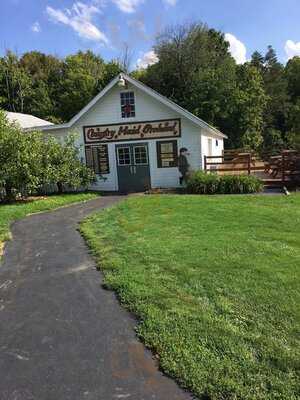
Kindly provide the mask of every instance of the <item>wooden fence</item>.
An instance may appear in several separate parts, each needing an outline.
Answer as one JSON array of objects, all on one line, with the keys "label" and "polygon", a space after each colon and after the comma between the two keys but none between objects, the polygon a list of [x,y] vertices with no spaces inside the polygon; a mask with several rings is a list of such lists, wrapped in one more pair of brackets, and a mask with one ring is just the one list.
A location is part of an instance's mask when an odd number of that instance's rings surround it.
[{"label": "wooden fence", "polygon": [[222,156],[204,156],[204,170],[208,172],[213,172],[221,175],[226,174],[240,174],[255,175],[262,179],[266,186],[294,185],[300,183],[300,152],[292,150],[286,150],[276,155],[266,156],[262,159],[253,153],[230,150],[231,151],[224,151]]}]

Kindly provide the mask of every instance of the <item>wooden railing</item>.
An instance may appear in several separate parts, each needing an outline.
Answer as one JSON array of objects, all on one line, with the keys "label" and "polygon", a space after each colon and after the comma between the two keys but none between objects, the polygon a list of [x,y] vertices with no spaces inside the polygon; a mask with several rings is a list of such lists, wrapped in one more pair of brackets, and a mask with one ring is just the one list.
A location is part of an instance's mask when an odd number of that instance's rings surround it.
[{"label": "wooden railing", "polygon": [[[252,157],[250,153],[240,153],[239,156],[229,160],[227,155],[223,154],[222,156],[204,156],[204,170],[212,172],[239,172],[246,171],[250,176],[251,172],[252,162]],[[212,161],[217,160],[219,161]]]},{"label": "wooden railing", "polygon": [[276,184],[283,185],[291,183],[300,183],[300,152],[292,150],[286,150],[277,155],[268,157],[263,160],[252,153],[238,153],[233,151],[227,152],[226,151],[220,156],[204,156],[204,170],[208,172],[214,172],[218,174],[232,173],[233,174],[256,174],[268,185]]}]

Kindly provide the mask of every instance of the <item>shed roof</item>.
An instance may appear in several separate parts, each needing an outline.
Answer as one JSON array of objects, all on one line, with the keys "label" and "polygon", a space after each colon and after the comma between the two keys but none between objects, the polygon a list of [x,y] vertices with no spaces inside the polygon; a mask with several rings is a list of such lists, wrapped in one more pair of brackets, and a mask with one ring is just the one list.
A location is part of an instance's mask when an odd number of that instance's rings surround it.
[{"label": "shed roof", "polygon": [[32,115],[20,113],[10,112],[6,112],[6,116],[7,116],[9,122],[14,122],[18,123],[21,127],[21,128],[26,129],[30,128],[43,126],[48,125],[48,126],[53,125],[51,122],[41,119]]}]

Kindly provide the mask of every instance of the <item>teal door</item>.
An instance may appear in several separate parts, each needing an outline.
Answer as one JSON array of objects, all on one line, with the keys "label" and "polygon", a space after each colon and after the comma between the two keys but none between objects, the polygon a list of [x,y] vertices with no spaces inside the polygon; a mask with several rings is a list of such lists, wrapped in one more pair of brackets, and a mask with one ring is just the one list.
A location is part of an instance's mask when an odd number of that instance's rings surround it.
[{"label": "teal door", "polygon": [[131,192],[139,192],[144,191],[150,188],[150,171],[149,164],[148,147],[147,143],[142,143],[138,144],[124,144],[116,145],[116,156],[118,177],[119,191],[124,193]]}]

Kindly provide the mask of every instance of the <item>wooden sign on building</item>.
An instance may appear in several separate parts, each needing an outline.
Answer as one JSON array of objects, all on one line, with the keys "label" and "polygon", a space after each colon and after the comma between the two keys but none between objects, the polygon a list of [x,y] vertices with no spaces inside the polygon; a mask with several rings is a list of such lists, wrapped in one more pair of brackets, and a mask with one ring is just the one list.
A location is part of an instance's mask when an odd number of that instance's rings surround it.
[{"label": "wooden sign on building", "polygon": [[181,137],[181,132],[180,119],[173,119],[169,120],[165,120],[144,122],[137,122],[125,124],[101,125],[84,127],[84,133],[85,143],[106,142],[136,140],[155,139],[162,138]]}]

